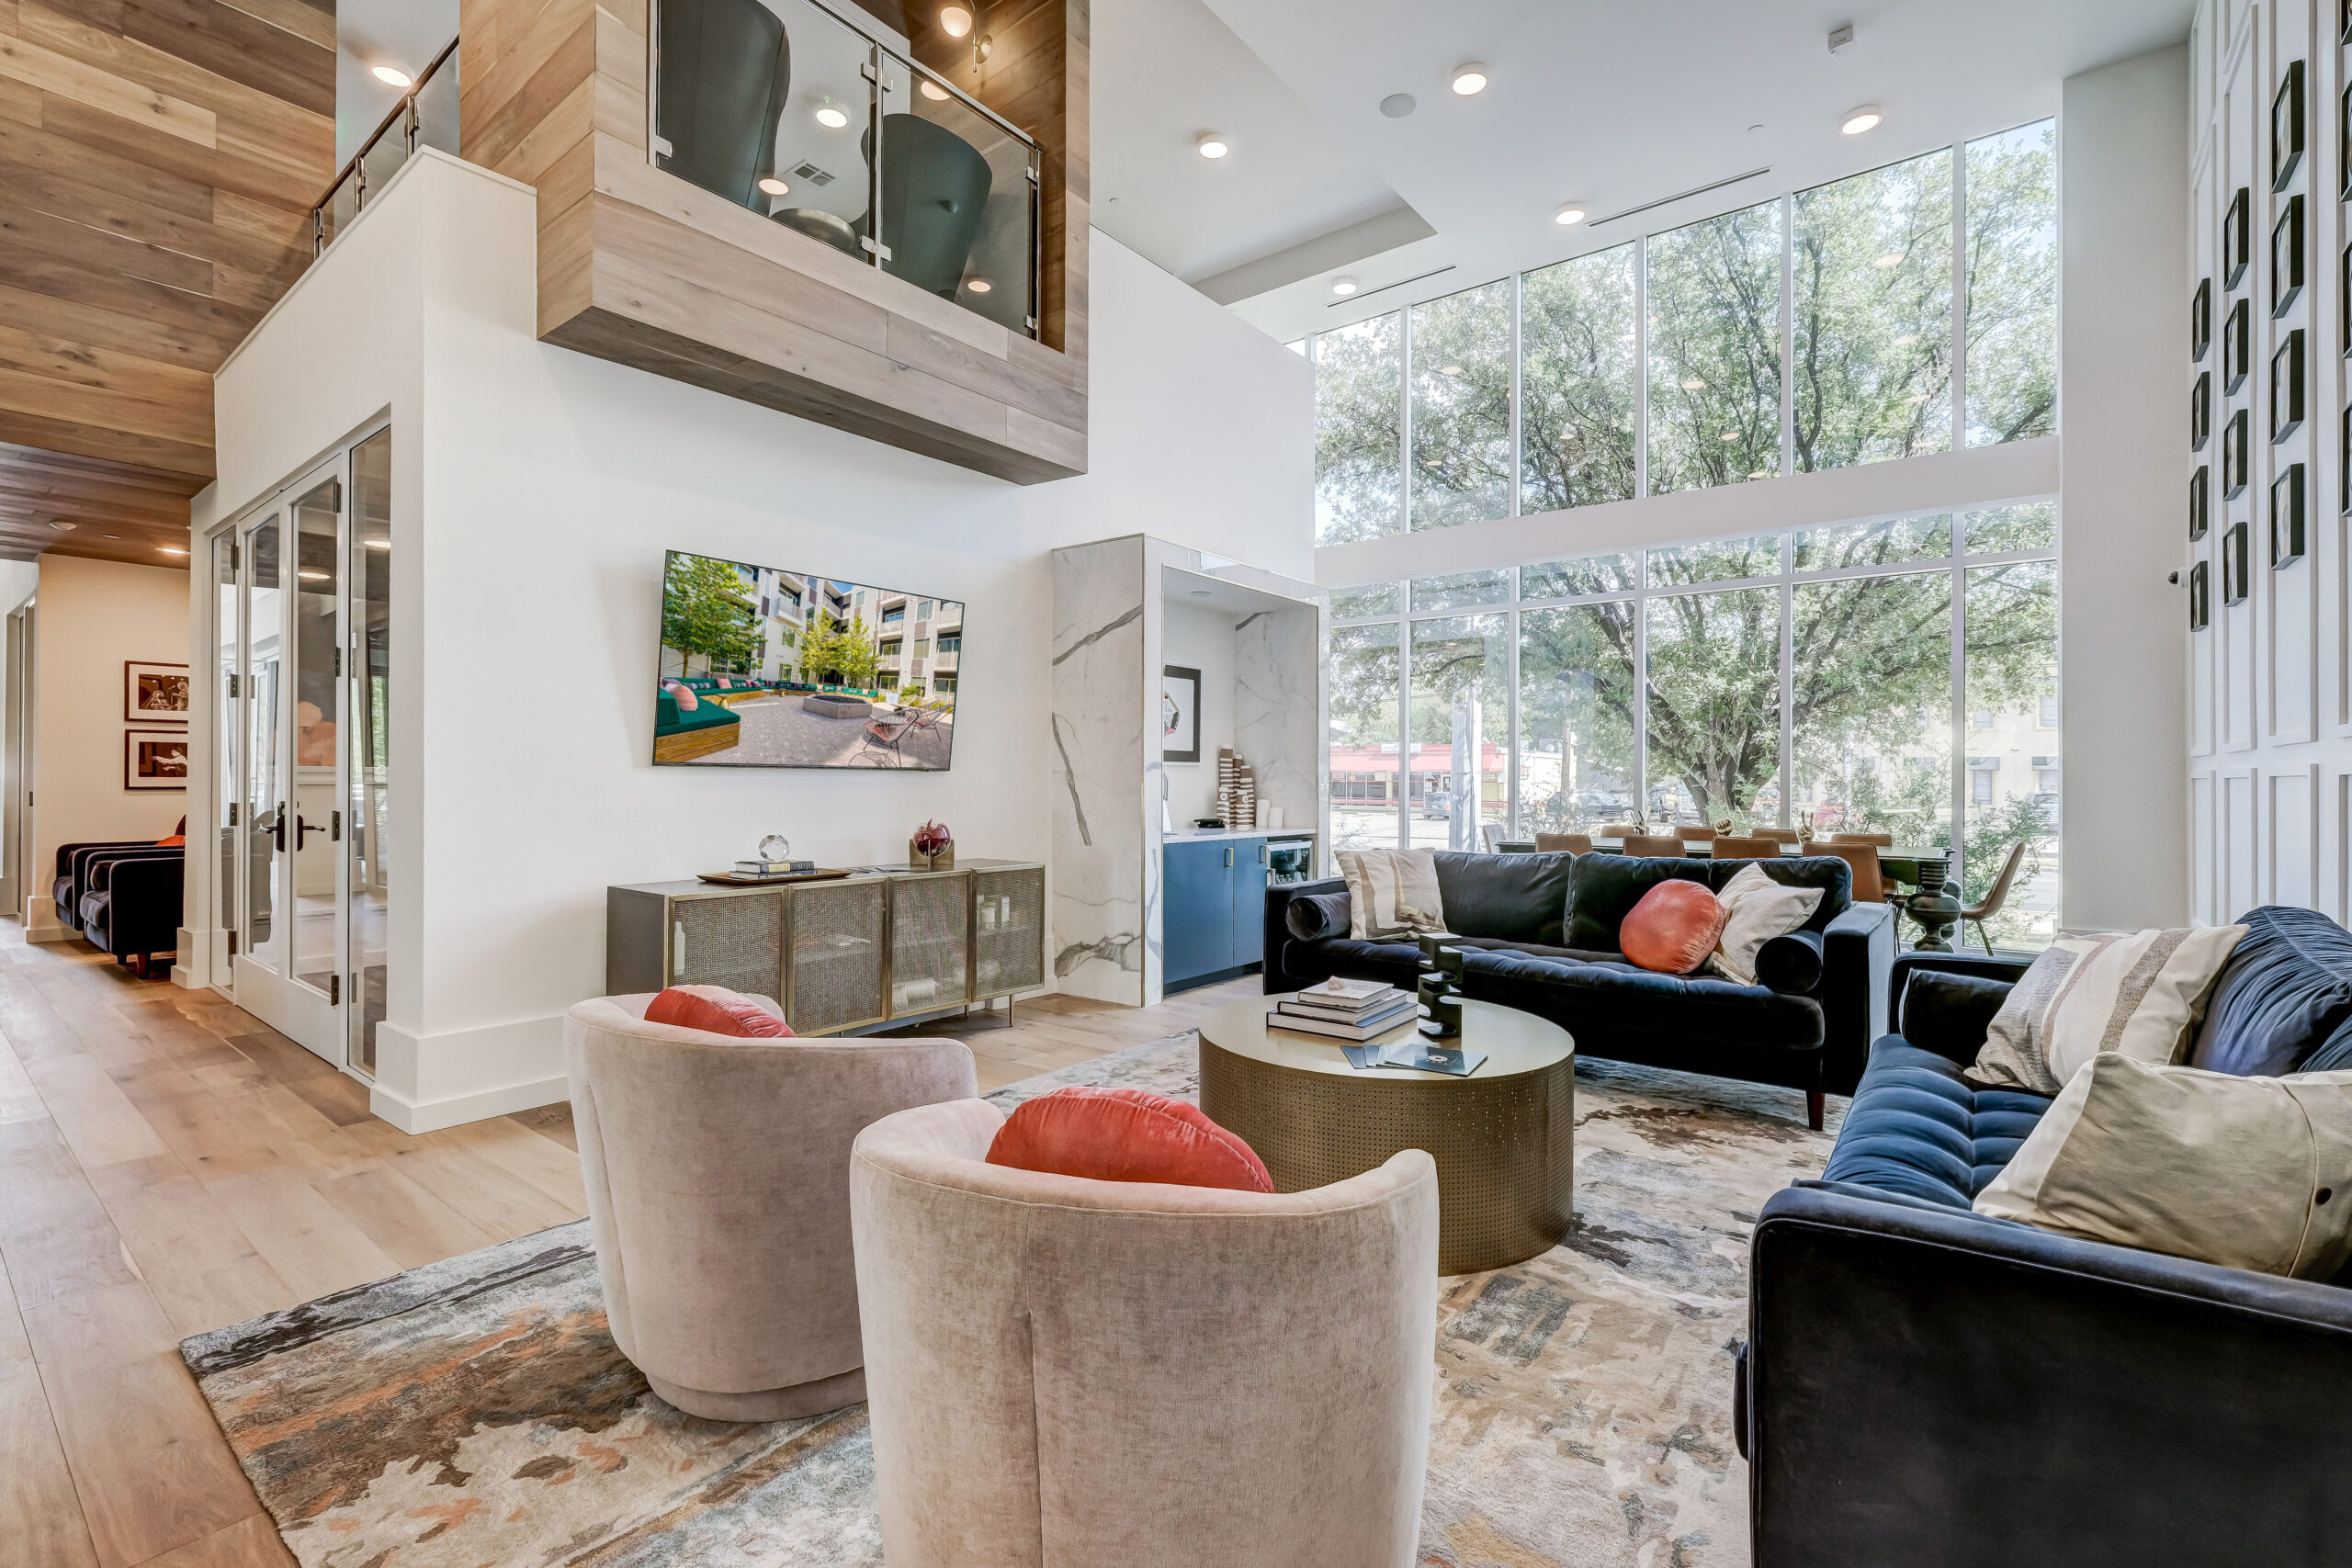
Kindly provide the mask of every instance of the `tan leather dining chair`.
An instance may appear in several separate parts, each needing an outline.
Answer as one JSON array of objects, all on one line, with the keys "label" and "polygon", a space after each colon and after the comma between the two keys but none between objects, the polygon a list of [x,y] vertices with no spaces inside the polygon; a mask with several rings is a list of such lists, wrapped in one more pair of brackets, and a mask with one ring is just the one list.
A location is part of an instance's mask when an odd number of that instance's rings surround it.
[{"label": "tan leather dining chair", "polygon": [[1718,829],[1706,824],[1677,823],[1671,829],[1671,835],[1686,842],[1701,842],[1713,840],[1720,836]]},{"label": "tan leather dining chair", "polygon": [[1737,837],[1718,837],[1712,845],[1713,856],[1717,861],[1735,859],[1781,859],[1781,845],[1776,840],[1759,836]]},{"label": "tan leather dining chair", "polygon": [[1803,841],[1797,829],[1758,827],[1750,830],[1750,837],[1768,840],[1782,845],[1798,845]]},{"label": "tan leather dining chair", "polygon": [[2004,908],[2029,845],[2027,840],[2020,840],[2011,845],[2002,869],[1985,898],[1976,905],[1963,907],[1960,912],[1960,923],[1973,922],[1989,955],[1993,951],[1984,925],[1985,920],[1996,915]]},{"label": "tan leather dining chair", "polygon": [[1591,836],[1581,834],[1550,833],[1539,833],[1533,837],[1538,852],[1568,852],[1587,855],[1594,851]]},{"label": "tan leather dining chair", "polygon": [[1833,840],[1826,842],[1816,840],[1811,847],[1813,854],[1845,859],[1853,869],[1851,897],[1856,904],[1879,903],[1886,895],[1876,846],[1864,843],[1850,843]]},{"label": "tan leather dining chair", "polygon": [[1853,832],[1832,834],[1830,841],[1835,842],[1872,845],[1878,847],[1892,847],[1894,840],[1893,834],[1884,832]]},{"label": "tan leather dining chair", "polygon": [[1623,852],[1631,856],[1684,858],[1687,852],[1682,840],[1678,837],[1634,835],[1624,838],[1623,847]]}]

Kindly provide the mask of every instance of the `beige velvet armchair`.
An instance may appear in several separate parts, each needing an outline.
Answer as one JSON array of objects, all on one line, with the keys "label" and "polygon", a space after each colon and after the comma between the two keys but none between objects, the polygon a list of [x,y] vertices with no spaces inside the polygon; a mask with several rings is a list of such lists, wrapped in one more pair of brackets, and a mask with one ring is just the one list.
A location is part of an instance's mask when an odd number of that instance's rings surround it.
[{"label": "beige velvet armchair", "polygon": [[850,1145],[863,1127],[899,1110],[976,1094],[971,1052],[957,1041],[743,1039],[644,1021],[650,994],[587,1000],[571,1009],[564,1033],[572,1106],[603,1290],[614,1340],[664,1400],[697,1416],[737,1421],[778,1419],[854,1404],[865,1393],[847,1191]]},{"label": "beige velvet armchair", "polygon": [[1058,1177],[983,1164],[1002,1114],[978,1100],[900,1111],[859,1134],[851,1158],[851,1201],[883,1549],[892,1568],[1407,1568],[1416,1558],[1434,1374],[1438,1208],[1434,1161],[1420,1150],[1403,1152],[1374,1171],[1320,1190],[1285,1195]]}]

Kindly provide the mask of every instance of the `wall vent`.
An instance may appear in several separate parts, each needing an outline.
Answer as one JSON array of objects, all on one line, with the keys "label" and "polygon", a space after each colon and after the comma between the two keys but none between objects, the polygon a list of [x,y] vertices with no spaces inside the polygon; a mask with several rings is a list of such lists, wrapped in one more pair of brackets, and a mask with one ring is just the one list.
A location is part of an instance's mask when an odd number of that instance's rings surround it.
[{"label": "wall vent", "polygon": [[805,162],[789,172],[796,177],[820,187],[829,185],[834,181],[835,175],[808,162]]}]

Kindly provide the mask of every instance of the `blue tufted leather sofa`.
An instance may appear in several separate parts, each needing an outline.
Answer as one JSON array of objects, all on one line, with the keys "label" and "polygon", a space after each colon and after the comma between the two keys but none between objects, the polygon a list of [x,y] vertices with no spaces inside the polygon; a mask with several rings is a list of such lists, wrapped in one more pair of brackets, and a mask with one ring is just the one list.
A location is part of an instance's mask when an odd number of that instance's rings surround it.
[{"label": "blue tufted leather sofa", "polygon": [[[1749,862],[1554,853],[1491,855],[1440,852],[1434,857],[1445,919],[1465,953],[1464,992],[1548,1018],[1571,1032],[1580,1055],[1789,1087],[1806,1092],[1809,1122],[1822,1126],[1825,1094],[1849,1092],[1860,1076],[1867,1045],[1883,1028],[1895,942],[1894,910],[1887,904],[1854,904],[1848,862],[1826,856]],[[1758,957],[1758,985],[1744,987],[1713,976],[1665,976],[1632,965],[1618,949],[1618,924],[1645,893],[1666,879],[1698,880],[1717,890],[1747,864],[1761,864],[1775,880],[1825,891],[1804,929],[1768,942]],[[1349,938],[1346,885],[1329,881],[1269,888],[1264,970],[1267,993],[1287,992],[1335,976],[1379,980],[1408,988],[1417,983],[1419,951],[1411,942],[1372,942]]]},{"label": "blue tufted leather sofa", "polygon": [[[1876,1043],[1823,1177],[1778,1192],[1763,1207],[1751,1244],[1750,1339],[1736,1352],[1735,1431],[1748,1464],[1754,1568],[2167,1568],[2244,1563],[2273,1568],[2352,1562],[2352,1494],[2341,1464],[2352,1439],[2352,1282],[2287,1280],[2067,1236],[1973,1213],[1969,1204],[2012,1158],[2050,1103],[2032,1093],[1972,1089],[1963,1077],[2024,960],[1910,953],[1894,961],[1895,1032]],[[2275,1073],[2352,1066],[2352,935],[2308,909],[2261,908],[2216,987],[2188,1062],[2210,1070]]]}]

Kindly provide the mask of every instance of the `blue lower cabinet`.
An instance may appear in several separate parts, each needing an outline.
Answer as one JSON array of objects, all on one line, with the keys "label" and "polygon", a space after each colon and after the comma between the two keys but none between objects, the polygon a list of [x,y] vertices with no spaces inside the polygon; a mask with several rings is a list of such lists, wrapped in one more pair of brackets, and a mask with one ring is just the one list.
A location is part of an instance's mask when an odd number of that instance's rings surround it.
[{"label": "blue lower cabinet", "polygon": [[1258,964],[1262,961],[1266,914],[1266,891],[1268,874],[1266,840],[1240,840],[1231,845],[1234,863],[1230,870],[1231,936],[1229,964],[1237,967]]},{"label": "blue lower cabinet", "polygon": [[1168,989],[1231,966],[1234,938],[1230,869],[1226,863],[1234,844],[1213,840],[1168,843],[1163,850],[1163,987]]}]

